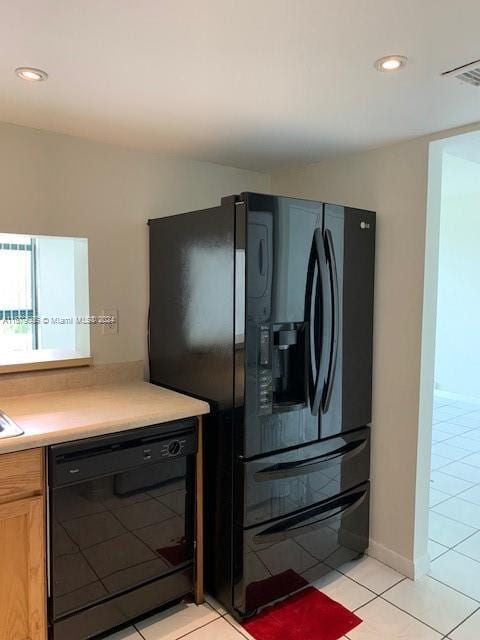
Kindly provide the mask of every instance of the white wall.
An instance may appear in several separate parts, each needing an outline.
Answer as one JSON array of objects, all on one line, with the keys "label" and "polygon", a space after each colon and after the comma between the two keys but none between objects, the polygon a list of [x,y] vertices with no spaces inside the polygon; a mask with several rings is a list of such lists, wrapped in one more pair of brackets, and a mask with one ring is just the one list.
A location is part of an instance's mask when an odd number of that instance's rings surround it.
[{"label": "white wall", "polygon": [[[37,314],[41,319],[37,328],[39,349],[51,349],[69,352],[74,352],[80,356],[90,356],[90,330],[89,325],[75,320],[89,317],[88,257],[88,244],[87,239],[44,236],[35,236],[37,292]],[[67,321],[55,323],[55,319]]]},{"label": "white wall", "polygon": [[480,333],[479,329],[480,307],[480,164],[445,153],[443,157],[442,176],[442,192],[440,218],[440,235],[435,374],[435,388],[469,398],[480,398]]},{"label": "white wall", "polygon": [[0,232],[87,237],[89,241],[91,312],[98,315],[102,309],[116,308],[119,312],[119,335],[102,335],[100,327],[92,329],[92,353],[96,363],[142,360],[145,356],[148,271],[147,219],[217,205],[222,196],[249,190],[270,193],[270,179],[269,175],[207,163],[165,157],[7,124],[0,124]]},{"label": "white wall", "polygon": [[37,262],[38,315],[50,322],[46,324],[41,323],[38,328],[38,349],[57,349],[67,351],[75,351],[75,324],[55,324],[51,323],[51,318],[69,318],[75,315],[75,289],[74,240],[54,238],[44,236],[36,238]]}]

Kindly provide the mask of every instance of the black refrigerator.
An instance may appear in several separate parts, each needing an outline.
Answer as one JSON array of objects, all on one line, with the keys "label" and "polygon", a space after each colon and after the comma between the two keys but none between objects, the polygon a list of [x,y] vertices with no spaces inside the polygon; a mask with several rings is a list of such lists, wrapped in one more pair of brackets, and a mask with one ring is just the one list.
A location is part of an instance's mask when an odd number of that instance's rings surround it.
[{"label": "black refrigerator", "polygon": [[363,553],[368,545],[375,224],[374,212],[313,201],[251,193],[223,198],[219,207],[150,220],[150,270],[149,356],[151,381],[209,401],[212,412],[205,422],[206,572],[208,590],[238,619],[250,616],[263,607],[297,591],[343,563]]}]

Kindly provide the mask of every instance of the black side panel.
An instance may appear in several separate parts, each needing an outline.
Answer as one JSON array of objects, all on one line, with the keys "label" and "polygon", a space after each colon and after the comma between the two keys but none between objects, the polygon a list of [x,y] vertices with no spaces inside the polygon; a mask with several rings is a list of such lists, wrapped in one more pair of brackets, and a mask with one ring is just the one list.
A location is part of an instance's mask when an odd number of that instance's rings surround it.
[{"label": "black side panel", "polygon": [[[150,221],[150,381],[207,400],[213,410],[204,420],[205,453],[206,457],[205,476],[206,581],[210,591],[226,602],[231,602],[231,584],[232,466],[233,446],[232,419],[234,384],[234,348],[235,324],[243,325],[243,318],[235,318],[234,304],[235,282],[234,238],[235,234],[235,205],[233,199],[219,207]],[[244,393],[240,374],[240,393]]]},{"label": "black side panel", "polygon": [[233,381],[234,285],[234,204],[150,221],[150,321],[149,344],[151,381],[203,398],[222,408],[232,408]]},{"label": "black side panel", "polygon": [[204,473],[205,485],[205,581],[206,589],[227,607],[231,606],[232,580],[232,559],[233,547],[232,536],[233,514],[233,466],[232,462],[233,450],[233,427],[230,413],[222,412],[205,416],[204,423],[205,444],[204,448],[205,458],[205,469]]},{"label": "black side panel", "polygon": [[375,213],[367,211],[345,208],[344,242],[345,246],[343,313],[343,419],[344,430],[371,423],[372,401],[372,366],[373,332],[374,282],[375,243]]}]

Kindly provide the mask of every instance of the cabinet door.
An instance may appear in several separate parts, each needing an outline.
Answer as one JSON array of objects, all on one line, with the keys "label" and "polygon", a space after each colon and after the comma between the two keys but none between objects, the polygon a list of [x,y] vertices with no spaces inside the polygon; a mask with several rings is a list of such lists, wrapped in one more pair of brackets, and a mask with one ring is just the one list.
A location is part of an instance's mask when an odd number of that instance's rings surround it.
[{"label": "cabinet door", "polygon": [[5,640],[45,640],[46,634],[45,559],[44,497],[39,496],[0,505],[0,639]]}]

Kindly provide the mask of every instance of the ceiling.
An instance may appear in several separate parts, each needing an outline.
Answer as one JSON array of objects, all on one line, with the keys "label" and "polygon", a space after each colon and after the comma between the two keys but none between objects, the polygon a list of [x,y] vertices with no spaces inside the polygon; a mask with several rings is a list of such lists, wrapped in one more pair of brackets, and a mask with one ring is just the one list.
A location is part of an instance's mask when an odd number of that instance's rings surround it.
[{"label": "ceiling", "polygon": [[[0,120],[133,147],[183,155],[197,159],[262,170],[320,160],[328,156],[368,148],[480,120],[480,89],[440,75],[442,71],[480,58],[480,3],[476,0],[341,0],[140,0],[3,0],[0,25]],[[407,54],[410,63],[399,73],[378,73],[373,67],[374,60],[388,54]],[[24,65],[43,68],[51,75],[47,83],[22,82],[12,73],[15,67]]]}]

